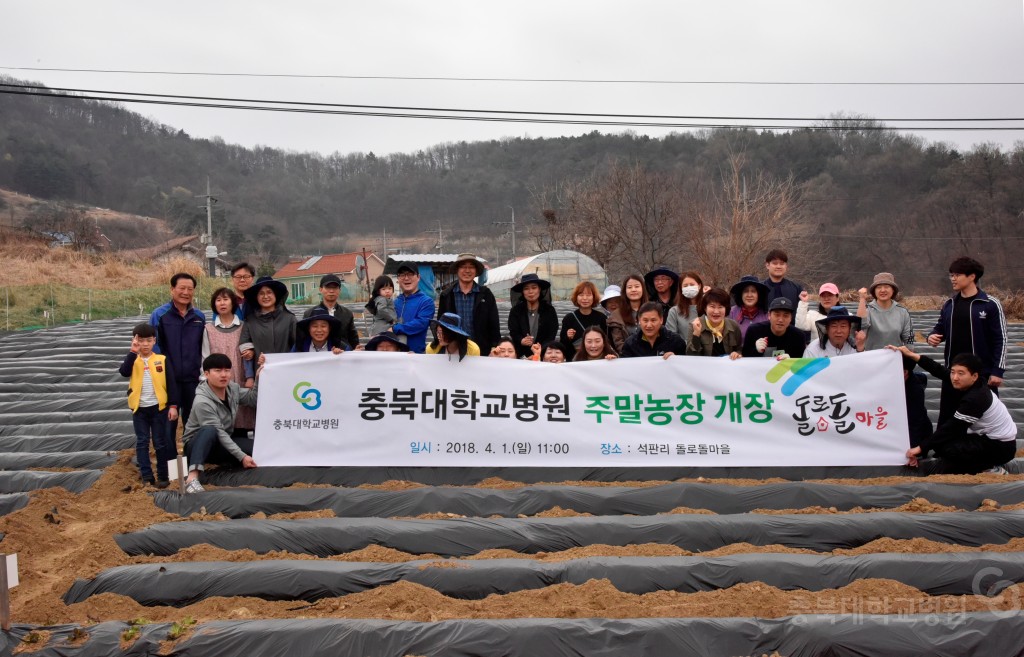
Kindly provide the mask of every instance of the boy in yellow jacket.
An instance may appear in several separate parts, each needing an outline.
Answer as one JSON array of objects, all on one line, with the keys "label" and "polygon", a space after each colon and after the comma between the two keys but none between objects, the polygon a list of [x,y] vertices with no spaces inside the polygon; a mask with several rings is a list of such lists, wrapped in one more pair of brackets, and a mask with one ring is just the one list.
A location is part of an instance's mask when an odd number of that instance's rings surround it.
[{"label": "boy in yellow jacket", "polygon": [[[122,376],[129,378],[128,405],[133,412],[133,425],[137,440],[136,447],[138,464],[143,483],[163,488],[168,486],[168,472],[167,461],[175,458],[177,454],[174,436],[168,435],[168,422],[177,419],[178,413],[177,386],[167,384],[175,381],[172,366],[166,356],[154,353],[153,348],[156,342],[156,333],[154,327],[148,324],[140,324],[134,327],[131,348],[119,370]],[[157,477],[155,481],[151,465],[149,447],[151,439],[157,460]]]}]

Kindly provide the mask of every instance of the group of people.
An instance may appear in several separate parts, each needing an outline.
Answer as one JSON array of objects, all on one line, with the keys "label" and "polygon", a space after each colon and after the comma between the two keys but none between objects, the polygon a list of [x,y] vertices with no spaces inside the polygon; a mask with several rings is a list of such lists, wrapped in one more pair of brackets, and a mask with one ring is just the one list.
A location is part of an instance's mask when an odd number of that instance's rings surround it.
[{"label": "group of people", "polygon": [[[907,454],[910,465],[922,464],[931,449],[937,456],[926,463],[933,472],[978,472],[999,466],[1014,456],[1016,429],[997,394],[1005,368],[1006,334],[1002,305],[977,287],[985,268],[972,258],[958,258],[949,267],[954,292],[926,340],[934,347],[945,341],[945,367],[913,352],[914,333],[909,311],[896,300],[900,291],[892,274],[878,273],[869,287],[858,289],[856,311],[843,306],[835,283],[821,284],[815,303],[800,284],[788,279],[788,255],[776,248],[764,258],[768,277],[745,276],[728,289],[706,286],[697,271],[678,273],[663,265],[643,275],[631,275],[600,293],[591,281],[579,282],[570,296],[575,309],[560,320],[551,302],[550,283],[530,272],[511,288],[512,307],[502,334],[495,295],[479,281],[485,267],[474,254],[460,254],[451,268],[457,279],[434,300],[422,290],[416,264],[403,263],[396,269],[397,287],[389,276],[377,277],[365,309],[372,322],[368,341],[362,345],[352,312],[338,303],[341,281],[333,274],[324,275],[319,286],[322,301],[298,318],[286,307],[287,286],[269,277],[256,278],[254,267],[242,262],[231,270],[232,287],[219,288],[211,295],[212,323],[192,305],[197,281],[190,274],[178,273],[171,280],[171,300],[154,311],[148,323],[134,328],[132,347],[120,370],[130,381],[129,405],[133,410],[140,473],[144,483],[167,486],[166,460],[175,456],[177,422],[184,423],[183,444],[189,461],[188,492],[202,491],[198,476],[207,463],[256,467],[251,456],[256,388],[264,354],[286,352],[386,351],[524,359],[555,363],[650,356],[694,355],[735,359],[747,357],[835,357],[872,349],[890,348],[903,352],[912,448]],[[924,376],[913,372],[917,363],[943,381],[938,428],[934,430],[924,408]],[[151,440],[158,458],[155,478],[148,452]]]}]

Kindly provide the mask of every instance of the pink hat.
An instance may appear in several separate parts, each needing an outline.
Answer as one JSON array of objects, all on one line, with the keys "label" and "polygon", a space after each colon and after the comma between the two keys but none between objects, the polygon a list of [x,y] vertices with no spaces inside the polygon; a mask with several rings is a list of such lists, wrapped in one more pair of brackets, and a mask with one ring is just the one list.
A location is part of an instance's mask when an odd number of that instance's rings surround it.
[{"label": "pink hat", "polygon": [[839,289],[835,284],[831,283],[825,283],[820,286],[819,291],[819,295],[825,292],[829,292],[838,296],[839,294]]}]

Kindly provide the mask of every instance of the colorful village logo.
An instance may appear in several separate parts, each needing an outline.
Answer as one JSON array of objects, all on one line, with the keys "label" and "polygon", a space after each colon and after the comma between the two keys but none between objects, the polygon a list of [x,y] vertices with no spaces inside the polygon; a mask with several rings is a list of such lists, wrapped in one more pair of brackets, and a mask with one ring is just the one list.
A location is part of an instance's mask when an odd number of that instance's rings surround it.
[{"label": "colorful village logo", "polygon": [[792,396],[802,384],[829,366],[830,362],[829,358],[790,358],[779,362],[767,373],[766,380],[771,383],[777,383],[788,374],[792,375],[782,386],[781,390],[784,396]]},{"label": "colorful village logo", "polygon": [[321,392],[317,389],[312,387],[311,383],[302,381],[298,383],[293,389],[293,398],[302,406],[308,410],[316,410],[322,405]]}]

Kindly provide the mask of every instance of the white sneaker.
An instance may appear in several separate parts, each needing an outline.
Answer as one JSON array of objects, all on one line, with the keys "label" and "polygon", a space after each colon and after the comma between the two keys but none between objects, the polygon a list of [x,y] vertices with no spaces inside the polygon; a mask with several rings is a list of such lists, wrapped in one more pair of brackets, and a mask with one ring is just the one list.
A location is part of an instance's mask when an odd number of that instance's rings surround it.
[{"label": "white sneaker", "polygon": [[983,473],[1004,475],[1008,475],[1008,471],[1002,466],[995,466],[991,468],[983,471]]},{"label": "white sneaker", "polygon": [[186,488],[186,493],[191,494],[204,492],[204,488],[201,484],[197,478],[187,483]]}]

